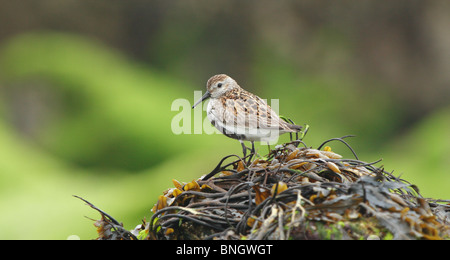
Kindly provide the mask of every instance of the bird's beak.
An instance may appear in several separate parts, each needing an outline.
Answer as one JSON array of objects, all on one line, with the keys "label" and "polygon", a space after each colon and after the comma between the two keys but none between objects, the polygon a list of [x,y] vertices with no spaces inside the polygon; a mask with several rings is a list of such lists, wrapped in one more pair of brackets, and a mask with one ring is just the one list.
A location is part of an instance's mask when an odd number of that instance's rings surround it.
[{"label": "bird's beak", "polygon": [[211,96],[210,92],[206,91],[206,92],[199,101],[198,101],[191,107],[193,108],[195,107],[200,103],[207,99]]}]

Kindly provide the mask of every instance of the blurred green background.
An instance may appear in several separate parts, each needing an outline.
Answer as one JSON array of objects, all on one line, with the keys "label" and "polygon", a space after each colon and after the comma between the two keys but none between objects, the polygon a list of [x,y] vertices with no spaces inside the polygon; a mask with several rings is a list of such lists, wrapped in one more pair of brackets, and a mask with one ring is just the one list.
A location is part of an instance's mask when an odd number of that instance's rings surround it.
[{"label": "blurred green background", "polygon": [[[99,214],[71,195],[82,196],[120,221],[130,230],[151,214],[150,210],[161,192],[172,185],[171,179],[188,182],[212,170],[223,156],[242,152],[239,143],[222,135],[174,134],[171,129],[172,118],[181,111],[171,111],[172,101],[182,98],[194,102],[194,90],[204,91],[206,80],[214,74],[227,73],[245,88],[264,98],[280,100],[280,113],[301,125],[307,123],[311,128],[304,142],[315,148],[325,140],[349,134],[358,136],[348,140],[363,161],[384,160],[377,165],[419,186],[422,196],[449,199],[450,107],[450,1],[227,1],[146,1],[132,0],[122,1],[30,0],[16,1],[0,0],[0,239],[65,239],[73,234],[87,240],[96,236],[92,221],[83,216],[99,219]],[[338,142],[330,144],[334,151],[350,157],[348,149]],[[267,152],[266,145],[257,147],[262,155]],[[278,142],[287,141],[289,137],[284,135]]]}]

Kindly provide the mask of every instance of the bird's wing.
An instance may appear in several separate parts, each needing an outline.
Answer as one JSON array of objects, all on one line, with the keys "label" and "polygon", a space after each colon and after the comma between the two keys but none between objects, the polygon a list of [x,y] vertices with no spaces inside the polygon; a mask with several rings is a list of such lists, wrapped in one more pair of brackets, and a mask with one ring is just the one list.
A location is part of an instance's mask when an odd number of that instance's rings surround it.
[{"label": "bird's wing", "polygon": [[222,122],[231,125],[235,125],[242,128],[251,129],[257,128],[271,130],[286,130],[286,127],[275,112],[261,98],[254,96],[248,99],[242,98],[231,99],[229,98],[223,100],[224,108],[222,111],[216,111],[222,114],[217,117],[223,118]]}]

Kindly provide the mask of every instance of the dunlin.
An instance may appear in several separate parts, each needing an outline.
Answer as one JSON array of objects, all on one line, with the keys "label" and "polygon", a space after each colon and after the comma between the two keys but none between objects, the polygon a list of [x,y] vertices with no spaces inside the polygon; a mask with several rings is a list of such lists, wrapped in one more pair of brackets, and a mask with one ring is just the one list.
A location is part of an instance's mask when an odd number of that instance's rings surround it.
[{"label": "dunlin", "polygon": [[246,155],[246,147],[243,141],[250,141],[252,145],[251,154],[255,154],[254,141],[268,141],[276,140],[281,134],[288,133],[299,132],[302,127],[294,124],[290,124],[281,119],[264,100],[240,87],[234,79],[224,74],[220,74],[211,77],[207,82],[206,86],[207,90],[200,100],[195,103],[192,108],[210,97],[210,101],[207,107],[207,116],[210,121],[220,132],[229,137],[240,141],[243,149],[244,158]]}]

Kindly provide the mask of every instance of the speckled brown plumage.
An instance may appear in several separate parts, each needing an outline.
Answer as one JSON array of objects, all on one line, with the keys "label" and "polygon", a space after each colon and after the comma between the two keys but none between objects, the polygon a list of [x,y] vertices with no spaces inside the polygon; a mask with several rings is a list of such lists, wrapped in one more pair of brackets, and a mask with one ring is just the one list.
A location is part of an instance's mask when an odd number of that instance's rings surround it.
[{"label": "speckled brown plumage", "polygon": [[218,74],[210,78],[207,82],[207,91],[200,101],[195,104],[194,107],[200,102],[207,98],[211,98],[207,108],[208,118],[214,126],[227,136],[240,140],[258,141],[268,139],[266,140],[277,138],[281,134],[288,132],[297,132],[301,130],[300,126],[290,124],[279,118],[279,117],[266,102],[259,97],[243,89],[230,77],[224,74]]}]

